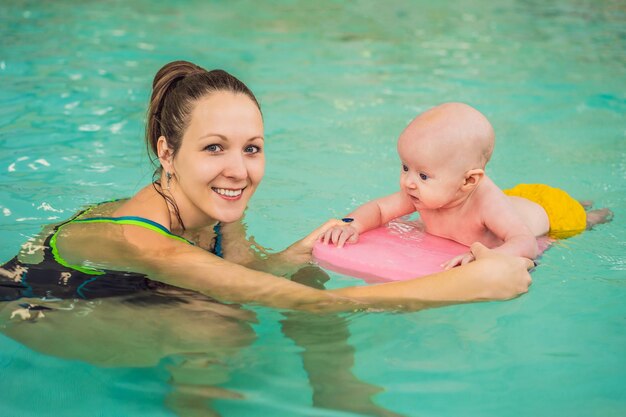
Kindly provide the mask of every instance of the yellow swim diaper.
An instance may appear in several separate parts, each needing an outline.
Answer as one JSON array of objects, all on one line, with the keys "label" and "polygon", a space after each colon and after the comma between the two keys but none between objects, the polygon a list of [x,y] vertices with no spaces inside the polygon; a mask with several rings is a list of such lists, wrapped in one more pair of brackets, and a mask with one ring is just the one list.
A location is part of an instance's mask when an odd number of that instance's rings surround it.
[{"label": "yellow swim diaper", "polygon": [[581,204],[564,191],[556,188],[541,184],[520,184],[509,190],[504,190],[504,193],[509,196],[515,196],[525,198],[538,204],[543,207],[547,214],[550,222],[550,227],[549,236],[555,238],[563,239],[576,235],[586,229],[586,213]]}]

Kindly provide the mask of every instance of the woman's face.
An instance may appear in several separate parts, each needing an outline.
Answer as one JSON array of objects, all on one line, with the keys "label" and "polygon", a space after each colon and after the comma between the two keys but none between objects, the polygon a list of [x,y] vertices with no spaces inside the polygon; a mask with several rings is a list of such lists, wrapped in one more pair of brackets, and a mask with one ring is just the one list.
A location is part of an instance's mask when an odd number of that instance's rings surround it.
[{"label": "woman's face", "polygon": [[222,222],[232,222],[241,218],[249,200],[263,177],[265,164],[264,151],[263,122],[261,114],[255,103],[247,95],[228,92],[215,92],[197,101],[191,115],[190,123],[183,136],[181,145],[172,162],[172,167],[175,177],[172,183],[171,191],[177,204],[186,227],[192,229],[205,226],[216,220]]}]

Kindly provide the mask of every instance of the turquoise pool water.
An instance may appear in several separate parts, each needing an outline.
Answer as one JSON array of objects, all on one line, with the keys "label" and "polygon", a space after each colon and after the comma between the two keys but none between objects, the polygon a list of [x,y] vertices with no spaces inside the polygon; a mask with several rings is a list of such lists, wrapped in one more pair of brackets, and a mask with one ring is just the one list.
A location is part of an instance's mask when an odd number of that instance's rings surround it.
[{"label": "turquoise pool water", "polygon": [[[252,203],[246,220],[249,233],[265,246],[281,249],[330,217],[340,216],[363,201],[396,190],[398,167],[394,141],[414,114],[442,101],[464,101],[475,105],[491,119],[499,139],[487,173],[503,188],[519,182],[546,182],[615,212],[614,222],[556,245],[543,256],[530,293],[513,301],[454,306],[413,313],[362,313],[332,317],[310,317],[251,307],[257,319],[217,324],[220,337],[198,336],[193,323],[212,331],[202,312],[132,308],[101,302],[63,303],[68,312],[25,323],[0,322],[0,408],[6,416],[135,416],[206,415],[241,416],[555,416],[617,416],[626,415],[626,237],[626,84],[626,9],[621,1],[390,1],[386,2],[282,1],[263,4],[253,1],[219,2],[115,1],[91,4],[70,0],[54,2],[14,1],[0,4],[0,172],[0,259],[7,260],[44,225],[65,218],[86,204],[130,195],[150,180],[151,171],[142,143],[143,119],[153,73],[166,61],[187,58],[207,68],[223,67],[245,80],[258,96],[265,114],[268,164],[266,177]],[[331,273],[330,288],[355,284],[351,278]],[[41,337],[16,337],[25,329]]]}]

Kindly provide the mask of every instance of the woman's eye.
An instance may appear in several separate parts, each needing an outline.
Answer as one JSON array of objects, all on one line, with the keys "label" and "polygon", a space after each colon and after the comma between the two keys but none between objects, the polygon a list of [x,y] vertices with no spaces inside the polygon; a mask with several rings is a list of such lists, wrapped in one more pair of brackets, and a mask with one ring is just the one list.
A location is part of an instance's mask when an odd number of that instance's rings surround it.
[{"label": "woman's eye", "polygon": [[207,151],[212,152],[218,152],[222,150],[222,148],[220,145],[216,144],[211,144],[205,147],[206,152]]},{"label": "woman's eye", "polygon": [[246,147],[244,151],[245,153],[254,154],[261,152],[261,148],[258,146],[254,145],[250,145]]},{"label": "woman's eye", "polygon": [[214,152],[218,152],[222,150],[222,147],[219,145],[215,143],[208,145],[204,148],[205,151]]},{"label": "woman's eye", "polygon": [[402,170],[405,172],[408,172],[408,168],[407,166],[403,164],[402,166]]},{"label": "woman's eye", "polygon": [[422,180],[426,180],[428,179],[428,175],[424,174],[425,173],[420,173],[419,175]]}]

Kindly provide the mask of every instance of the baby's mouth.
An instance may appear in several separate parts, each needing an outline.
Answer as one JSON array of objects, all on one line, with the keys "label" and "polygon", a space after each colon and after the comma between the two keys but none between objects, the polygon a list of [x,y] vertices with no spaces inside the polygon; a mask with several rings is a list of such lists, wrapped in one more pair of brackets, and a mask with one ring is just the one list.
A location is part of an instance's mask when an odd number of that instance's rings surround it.
[{"label": "baby's mouth", "polygon": [[414,202],[419,202],[420,200],[419,198],[411,194],[408,194],[407,192],[408,197]]}]

